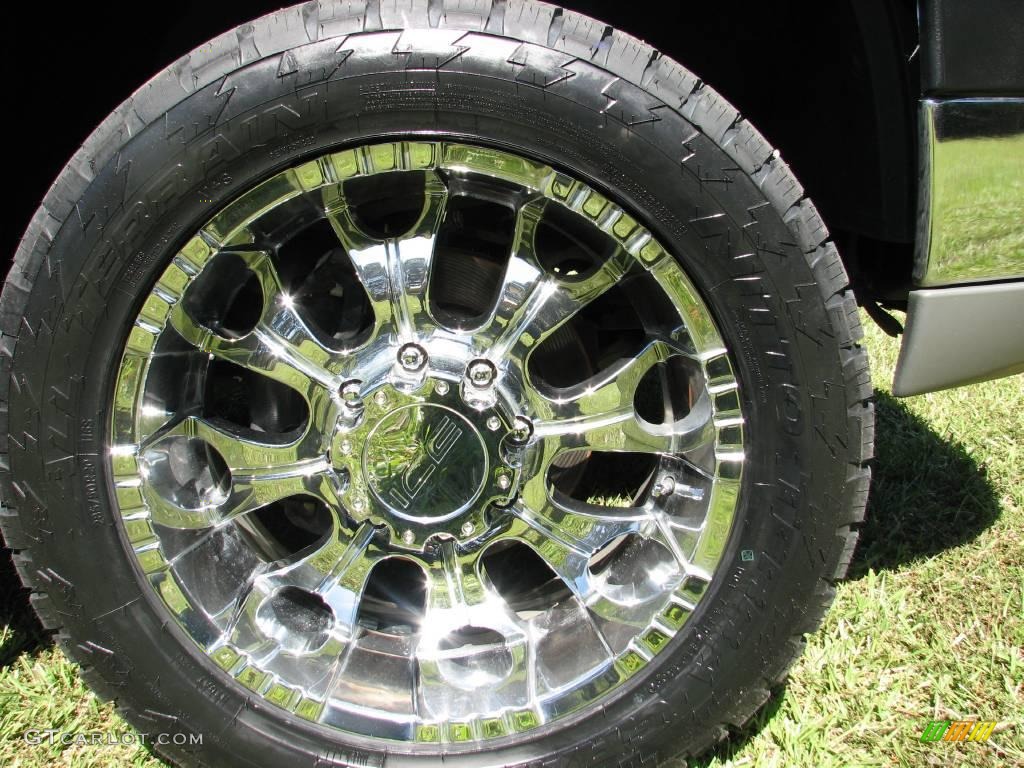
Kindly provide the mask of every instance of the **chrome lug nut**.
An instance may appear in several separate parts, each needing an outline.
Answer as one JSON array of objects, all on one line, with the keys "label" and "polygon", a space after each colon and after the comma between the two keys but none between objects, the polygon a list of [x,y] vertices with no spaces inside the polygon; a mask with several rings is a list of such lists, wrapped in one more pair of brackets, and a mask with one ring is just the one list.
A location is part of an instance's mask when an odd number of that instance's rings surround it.
[{"label": "chrome lug nut", "polygon": [[355,498],[351,503],[352,511],[357,514],[361,514],[365,510],[366,504],[364,500],[360,498]]},{"label": "chrome lug nut", "polygon": [[343,440],[339,445],[340,452],[344,455],[349,455],[352,451],[352,446],[351,442],[347,440]]},{"label": "chrome lug nut", "polygon": [[674,492],[676,483],[674,478],[671,476],[666,476],[656,483],[652,490],[652,495],[656,498],[662,497],[670,495]]},{"label": "chrome lug nut", "polygon": [[496,416],[492,416],[487,419],[486,424],[487,428],[492,431],[496,431],[500,428],[501,424],[500,419]]},{"label": "chrome lug nut", "polygon": [[511,486],[511,479],[509,475],[505,473],[501,473],[497,478],[496,482],[499,489],[503,491],[507,491]]},{"label": "chrome lug nut", "polygon": [[406,530],[402,535],[402,541],[407,545],[411,545],[415,542],[415,537],[414,533],[410,530]]},{"label": "chrome lug nut", "polygon": [[347,430],[355,429],[363,420],[365,413],[365,404],[362,398],[362,382],[358,380],[347,380],[339,387],[338,394],[342,402],[342,407],[338,413],[338,424],[340,428]]},{"label": "chrome lug nut", "polygon": [[467,521],[463,525],[461,529],[463,535],[468,536],[472,535],[475,529],[475,525],[471,522]]},{"label": "chrome lug nut", "polygon": [[388,403],[388,397],[386,392],[380,389],[374,396],[374,401],[376,405],[382,407],[386,407]]},{"label": "chrome lug nut", "polygon": [[501,458],[508,467],[517,468],[521,467],[534,433],[533,423],[527,418],[523,416],[515,416],[511,430],[502,437],[499,449]]},{"label": "chrome lug nut", "polygon": [[521,416],[517,416],[514,420],[510,434],[511,439],[518,444],[523,444],[528,443],[533,434],[534,429],[531,421],[525,417]]},{"label": "chrome lug nut", "polygon": [[439,395],[442,396],[446,395],[449,391],[449,384],[442,380],[436,383],[434,387],[435,392]]},{"label": "chrome lug nut", "polygon": [[487,360],[480,359],[471,362],[467,369],[467,377],[472,385],[477,388],[486,388],[492,385],[497,375],[497,371],[493,363]]},{"label": "chrome lug nut", "polygon": [[339,389],[339,396],[346,406],[353,408],[357,408],[363,406],[361,394],[362,382],[358,380],[350,380],[343,383]]},{"label": "chrome lug nut", "polygon": [[409,343],[402,346],[398,352],[398,361],[400,366],[406,371],[412,373],[419,372],[426,366],[428,359],[426,351],[417,344]]},{"label": "chrome lug nut", "polygon": [[465,374],[460,385],[460,392],[465,403],[470,407],[481,412],[493,407],[497,400],[497,389],[494,385],[497,378],[498,372],[495,366],[491,361],[484,359],[477,359],[470,362],[465,370]]}]

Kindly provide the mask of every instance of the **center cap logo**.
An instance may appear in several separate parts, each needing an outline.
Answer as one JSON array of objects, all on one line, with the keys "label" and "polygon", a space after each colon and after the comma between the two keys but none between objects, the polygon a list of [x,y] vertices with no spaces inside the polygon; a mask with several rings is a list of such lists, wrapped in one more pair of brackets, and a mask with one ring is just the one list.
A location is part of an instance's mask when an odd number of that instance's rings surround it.
[{"label": "center cap logo", "polygon": [[383,417],[373,428],[364,443],[363,470],[371,492],[397,516],[422,522],[448,519],[466,510],[478,497],[488,471],[487,453],[482,439],[474,426],[458,412],[440,405],[425,404],[401,407]]}]

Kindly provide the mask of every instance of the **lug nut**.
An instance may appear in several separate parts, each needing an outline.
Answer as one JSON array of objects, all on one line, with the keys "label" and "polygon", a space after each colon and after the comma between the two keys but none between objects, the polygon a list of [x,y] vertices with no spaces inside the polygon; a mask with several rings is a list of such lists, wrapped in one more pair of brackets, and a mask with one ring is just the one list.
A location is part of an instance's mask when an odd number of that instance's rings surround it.
[{"label": "lug nut", "polygon": [[349,455],[352,450],[352,446],[350,441],[344,440],[339,444],[339,448],[340,452],[344,455]]},{"label": "lug nut", "polygon": [[415,542],[415,537],[414,533],[410,530],[406,530],[402,535],[402,541],[407,545],[411,545]]},{"label": "lug nut", "polygon": [[467,369],[467,376],[470,382],[474,387],[481,388],[485,388],[492,385],[497,374],[496,368],[490,361],[481,359],[471,362]]},{"label": "lug nut", "polygon": [[362,498],[357,498],[352,501],[352,511],[357,514],[359,514],[363,512],[365,508],[365,502]]},{"label": "lug nut", "polygon": [[492,431],[496,431],[500,428],[501,424],[500,419],[496,416],[492,416],[487,419],[486,424],[487,428]]},{"label": "lug nut", "polygon": [[348,406],[352,408],[361,407],[362,403],[361,394],[362,382],[358,380],[350,380],[343,383],[339,389],[339,394],[343,402]]},{"label": "lug nut", "polygon": [[528,442],[533,434],[533,425],[531,421],[525,417],[518,416],[514,419],[510,436],[512,440],[519,444],[524,444]]},{"label": "lug nut", "polygon": [[413,343],[408,343],[401,347],[398,353],[398,362],[403,369],[408,372],[417,372],[423,369],[427,363],[428,358],[424,349],[418,345]]},{"label": "lug nut", "polygon": [[339,427],[346,430],[351,430],[357,427],[362,421],[365,415],[365,404],[362,398],[362,382],[358,380],[347,380],[339,388],[338,393],[343,405],[337,415]]},{"label": "lug nut", "polygon": [[386,392],[380,389],[374,396],[374,401],[378,406],[382,407],[386,407],[388,403],[388,397]]},{"label": "lug nut", "polygon": [[508,474],[502,473],[497,478],[497,485],[499,489],[503,491],[507,491],[511,486],[511,479]]},{"label": "lug nut", "polygon": [[449,384],[442,380],[436,382],[434,389],[437,394],[441,396],[446,395],[449,391]]},{"label": "lug nut", "polygon": [[657,482],[652,491],[652,496],[657,498],[670,495],[674,492],[676,483],[675,480],[672,476],[666,476]]},{"label": "lug nut", "polygon": [[474,523],[468,521],[463,524],[461,530],[464,536],[468,536],[472,535],[475,529]]}]

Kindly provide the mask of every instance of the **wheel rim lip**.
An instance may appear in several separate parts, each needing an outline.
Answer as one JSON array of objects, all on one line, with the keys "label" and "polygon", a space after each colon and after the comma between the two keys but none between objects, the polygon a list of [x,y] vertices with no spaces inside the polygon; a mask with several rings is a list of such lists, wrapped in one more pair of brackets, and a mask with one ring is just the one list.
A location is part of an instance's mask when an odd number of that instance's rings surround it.
[{"label": "wheel rim lip", "polygon": [[[616,659],[616,680],[612,687],[613,689],[627,681],[640,670],[646,667],[650,660],[651,652],[636,648],[630,648],[631,657],[627,661],[622,664],[617,663],[622,659]],[[435,727],[436,723],[428,723],[424,725],[428,732],[422,735],[418,729],[414,741],[420,741],[428,743],[458,743],[464,740],[459,737],[459,732],[449,724],[439,724],[440,732],[437,739],[432,738],[431,733],[431,729]],[[469,729],[469,734],[468,739],[472,741],[478,741],[488,739],[499,738],[505,735],[511,735],[520,731],[506,729],[505,733],[495,734],[490,734],[485,731],[481,731],[480,723],[471,723]],[[245,676],[246,670],[252,668],[249,666],[244,666],[240,668],[234,663],[228,665],[228,671],[233,677],[244,685],[251,687],[249,681]],[[302,711],[307,702],[303,700],[286,707],[300,716],[315,720],[319,719],[318,716],[309,717],[309,711]],[[710,313],[703,305],[695,291],[690,284],[689,288],[693,291],[693,296],[698,304],[704,309],[704,316],[701,321],[710,325],[710,329],[713,333],[718,334],[714,329],[714,323],[711,319]],[[123,465],[119,468],[117,465],[117,461],[119,454],[118,450],[113,450],[111,457],[111,471],[116,479],[119,475],[123,478],[125,474]],[[152,549],[141,551],[138,546],[134,546],[135,554],[139,557],[140,563],[143,567],[143,572],[147,574],[152,574],[152,570],[147,570],[147,563],[142,561],[142,556],[153,551]],[[539,727],[542,723],[533,722],[526,725],[522,730],[532,730],[537,727]],[[741,465],[742,457],[725,457],[723,453],[723,460],[728,461],[735,461]],[[176,612],[172,606],[168,605],[177,620],[181,621],[180,612]],[[141,314],[139,319],[136,323],[136,328],[145,325],[144,320]],[[735,481],[738,486],[739,475],[738,470],[734,476],[728,479]],[[460,142],[456,146],[467,147],[474,149],[480,149],[464,143]],[[214,661],[218,663],[222,668],[225,667],[223,660],[215,657]],[[131,351],[131,339],[129,339],[129,343],[126,348],[126,357]],[[115,422],[114,428],[116,433],[117,427],[117,419],[115,414],[114,422]],[[678,606],[679,603],[670,601],[670,606]],[[630,669],[629,664],[636,664],[636,669]],[[130,531],[129,533],[128,540],[134,542]],[[162,595],[164,598],[163,602],[167,605],[166,595]],[[652,235],[650,242],[656,244]],[[733,508],[735,508],[735,496],[732,503]],[[115,482],[115,484],[124,487],[122,483]],[[509,718],[507,716],[505,719],[507,727]],[[686,280],[684,273],[680,272],[684,280]],[[121,448],[121,445],[115,445],[115,449]],[[466,724],[455,723],[454,725],[461,726]],[[383,145],[371,145],[374,146],[388,146],[388,144]],[[480,169],[471,169],[478,173]],[[362,735],[368,735],[375,736],[375,734],[359,734]],[[265,696],[268,691],[261,691]],[[182,250],[183,254],[189,246]],[[119,503],[123,512],[124,507]],[[695,603],[688,608],[692,609]],[[394,147],[394,142],[389,144]],[[724,357],[724,345],[722,354]],[[126,519],[132,516],[126,515]],[[728,530],[724,534],[728,536]],[[660,628],[665,629],[664,624]],[[192,241],[188,244],[192,246]],[[188,257],[184,258],[187,262]],[[663,251],[661,255],[665,255]],[[132,520],[128,522],[136,522]]]}]

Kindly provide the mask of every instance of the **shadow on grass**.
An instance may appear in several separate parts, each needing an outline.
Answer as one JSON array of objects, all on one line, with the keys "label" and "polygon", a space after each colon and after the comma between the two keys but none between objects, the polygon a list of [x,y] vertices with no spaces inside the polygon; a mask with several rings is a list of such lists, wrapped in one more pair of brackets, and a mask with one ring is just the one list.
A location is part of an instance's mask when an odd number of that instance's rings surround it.
[{"label": "shadow on grass", "polygon": [[891,569],[972,541],[995,522],[1000,513],[999,499],[981,464],[960,444],[937,433],[902,402],[885,393],[876,394],[876,457],[866,519],[847,579],[861,578],[869,569],[882,570]]},{"label": "shadow on grass", "polygon": [[28,590],[23,588],[14,566],[11,551],[6,548],[0,535],[0,669],[6,668],[24,653],[31,652],[51,641],[30,606]]}]

